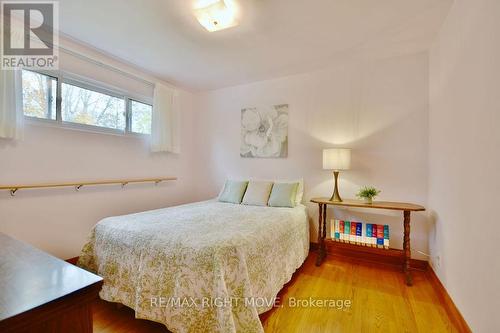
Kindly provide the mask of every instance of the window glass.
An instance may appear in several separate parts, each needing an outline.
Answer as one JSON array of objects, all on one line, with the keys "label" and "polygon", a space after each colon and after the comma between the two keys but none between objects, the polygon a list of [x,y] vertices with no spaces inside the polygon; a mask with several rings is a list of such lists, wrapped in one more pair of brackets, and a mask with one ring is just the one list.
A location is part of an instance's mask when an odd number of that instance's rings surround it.
[{"label": "window glass", "polygon": [[62,121],[70,122],[122,130],[124,131],[126,127],[125,101],[124,99],[87,89],[63,82],[62,85],[62,102],[61,109]]},{"label": "window glass", "polygon": [[29,71],[23,70],[22,73],[22,85],[23,107],[24,115],[32,117],[50,119],[56,120],[56,106],[57,84],[57,79],[49,76]]},{"label": "window glass", "polygon": [[131,100],[131,131],[135,133],[149,134],[151,133],[152,115],[152,106],[150,105],[138,102]]},{"label": "window glass", "polygon": [[[22,79],[23,108],[25,116],[47,119],[63,123],[67,122],[117,130],[129,133],[151,134],[153,107],[146,103],[135,101],[125,94],[123,95],[98,84],[92,84],[63,77],[58,74],[53,76],[26,70],[22,70]],[[58,77],[61,83],[58,87]]]}]

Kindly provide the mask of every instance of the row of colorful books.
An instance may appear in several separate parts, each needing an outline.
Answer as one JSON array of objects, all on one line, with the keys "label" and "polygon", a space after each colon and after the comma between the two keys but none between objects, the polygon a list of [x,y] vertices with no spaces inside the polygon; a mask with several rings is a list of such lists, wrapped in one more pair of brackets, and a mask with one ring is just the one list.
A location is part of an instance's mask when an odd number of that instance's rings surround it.
[{"label": "row of colorful books", "polygon": [[331,238],[335,241],[366,246],[384,248],[389,249],[389,225],[372,224],[353,221],[335,220],[331,220]]}]

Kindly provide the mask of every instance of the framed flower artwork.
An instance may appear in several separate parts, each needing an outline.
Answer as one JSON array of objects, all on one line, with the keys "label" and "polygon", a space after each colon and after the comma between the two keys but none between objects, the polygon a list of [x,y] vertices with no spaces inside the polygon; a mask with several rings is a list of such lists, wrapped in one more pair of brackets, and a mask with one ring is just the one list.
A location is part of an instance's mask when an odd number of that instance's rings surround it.
[{"label": "framed flower artwork", "polygon": [[247,158],[286,158],[288,153],[288,104],[284,104],[266,107],[260,107],[246,108],[241,110],[241,137],[240,156]]}]

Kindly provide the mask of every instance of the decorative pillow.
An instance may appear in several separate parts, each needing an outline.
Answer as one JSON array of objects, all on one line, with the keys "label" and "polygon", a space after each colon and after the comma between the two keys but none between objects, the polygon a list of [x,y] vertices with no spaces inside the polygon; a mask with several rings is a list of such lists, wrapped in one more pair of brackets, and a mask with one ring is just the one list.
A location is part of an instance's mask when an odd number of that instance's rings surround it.
[{"label": "decorative pillow", "polygon": [[297,191],[295,201],[295,205],[298,205],[302,203],[303,196],[304,190],[304,184],[303,179],[295,179],[287,180],[281,179],[275,181],[275,184],[280,184],[284,183],[287,184],[291,184],[298,183]]},{"label": "decorative pillow", "polygon": [[226,180],[223,190],[219,196],[218,201],[223,202],[233,203],[240,204],[244,195],[248,185],[248,181],[244,181]]},{"label": "decorative pillow", "polygon": [[296,205],[300,205],[302,202],[303,197],[304,193],[304,183],[303,179],[300,179],[296,180],[298,183],[298,185],[296,197],[296,202],[295,200]]},{"label": "decorative pillow", "polygon": [[250,181],[242,202],[242,204],[248,205],[267,206],[267,205],[273,184],[272,182],[254,181]]},{"label": "decorative pillow", "polygon": [[268,204],[273,207],[295,207],[297,203],[296,204],[297,191],[300,183],[275,183],[272,189]]}]

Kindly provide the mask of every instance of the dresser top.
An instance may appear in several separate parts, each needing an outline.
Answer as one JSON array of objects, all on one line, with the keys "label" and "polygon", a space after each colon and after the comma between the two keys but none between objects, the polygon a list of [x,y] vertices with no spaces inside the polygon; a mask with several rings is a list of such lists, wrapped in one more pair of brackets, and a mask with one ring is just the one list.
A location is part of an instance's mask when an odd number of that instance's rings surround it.
[{"label": "dresser top", "polygon": [[27,244],[0,233],[0,284],[1,288],[0,297],[0,321],[20,314],[52,301],[68,295],[74,292],[101,282],[102,278],[50,255]]}]

